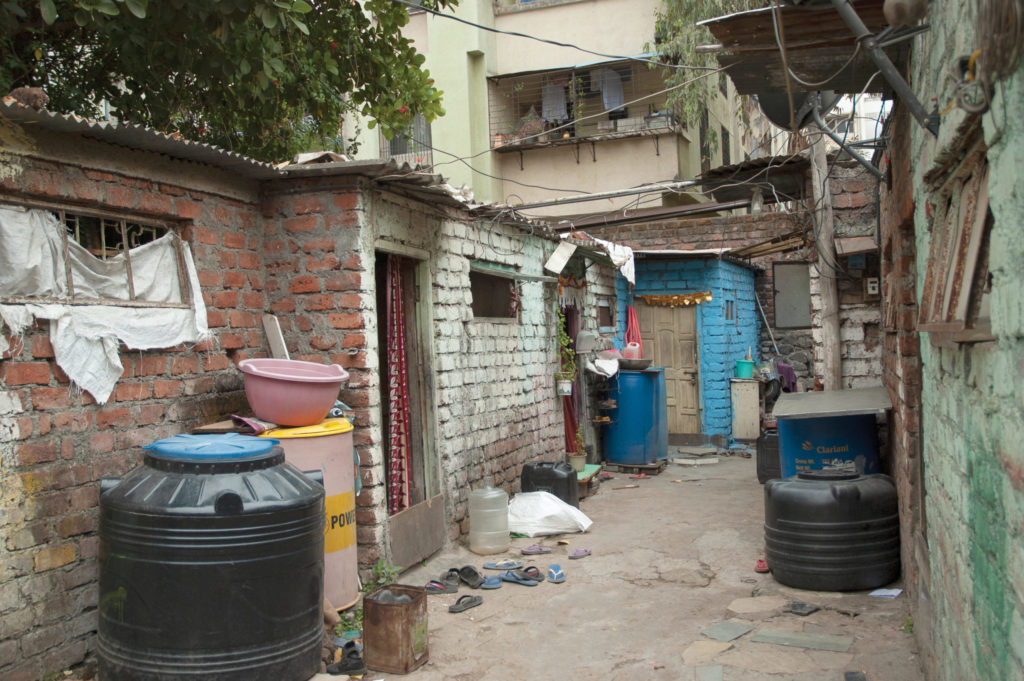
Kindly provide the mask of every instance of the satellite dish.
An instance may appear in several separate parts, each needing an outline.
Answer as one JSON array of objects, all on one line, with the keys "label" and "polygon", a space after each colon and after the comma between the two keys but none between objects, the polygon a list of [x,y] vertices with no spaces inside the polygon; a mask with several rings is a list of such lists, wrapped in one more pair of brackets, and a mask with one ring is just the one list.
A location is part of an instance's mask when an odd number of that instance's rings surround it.
[{"label": "satellite dish", "polygon": [[[818,92],[793,92],[792,97],[792,103],[794,110],[792,120],[790,114],[790,97],[784,92],[758,93],[757,99],[763,112],[768,119],[781,128],[795,132],[813,121],[813,109],[817,106],[822,117],[838,103],[842,96],[832,91],[820,91]],[[795,127],[791,127],[791,119]]]}]

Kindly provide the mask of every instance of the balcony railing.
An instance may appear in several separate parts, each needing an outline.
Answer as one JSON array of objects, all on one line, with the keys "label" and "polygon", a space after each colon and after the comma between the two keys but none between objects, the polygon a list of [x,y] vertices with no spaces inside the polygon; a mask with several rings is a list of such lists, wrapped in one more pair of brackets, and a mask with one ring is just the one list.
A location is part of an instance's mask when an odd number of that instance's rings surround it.
[{"label": "balcony railing", "polygon": [[664,134],[674,129],[677,121],[665,110],[666,100],[664,81],[660,71],[631,60],[617,60],[583,66],[530,72],[491,77],[489,87],[489,118],[492,149],[504,149],[577,142],[582,139],[611,138],[645,134]]}]

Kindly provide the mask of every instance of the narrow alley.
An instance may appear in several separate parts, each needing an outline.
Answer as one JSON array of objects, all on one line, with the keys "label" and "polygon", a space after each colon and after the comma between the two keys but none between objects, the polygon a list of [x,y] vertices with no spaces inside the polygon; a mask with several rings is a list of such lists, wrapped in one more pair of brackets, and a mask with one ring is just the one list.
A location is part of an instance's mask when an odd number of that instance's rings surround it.
[{"label": "narrow alley", "polygon": [[[893,600],[868,596],[868,592],[838,593],[813,592],[783,587],[768,574],[756,574],[753,567],[763,548],[763,488],[756,480],[754,459],[727,456],[714,465],[686,467],[672,463],[659,475],[636,481],[619,472],[579,505],[594,523],[586,534],[514,539],[507,554],[476,556],[463,543],[453,544],[421,565],[400,575],[397,583],[420,586],[451,568],[509,559],[523,560],[546,572],[549,564],[561,564],[567,579],[561,584],[542,582],[533,588],[506,582],[497,591],[473,590],[462,584],[457,594],[428,595],[429,662],[405,676],[368,671],[365,680],[406,678],[412,681],[511,681],[566,679],[637,681],[743,680],[840,681],[846,678],[893,681],[922,681],[905,593]],[[756,641],[776,632],[803,634],[829,651]],[[483,596],[483,604],[458,614],[448,613],[448,606],[465,593]],[[551,555],[521,556],[520,549],[535,542],[553,548]],[[807,617],[786,612],[794,600],[820,607]],[[568,551],[588,547],[593,554],[579,560],[567,560]],[[846,672],[862,672],[864,676],[845,677]],[[340,677],[319,674],[318,681]]]}]

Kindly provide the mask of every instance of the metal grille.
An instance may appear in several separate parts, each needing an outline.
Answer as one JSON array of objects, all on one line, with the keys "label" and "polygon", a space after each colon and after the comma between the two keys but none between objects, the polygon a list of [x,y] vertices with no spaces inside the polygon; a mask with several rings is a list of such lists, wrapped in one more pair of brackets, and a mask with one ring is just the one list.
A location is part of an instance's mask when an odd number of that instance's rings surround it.
[{"label": "metal grille", "polygon": [[489,124],[492,148],[533,145],[557,141],[611,135],[627,135],[673,128],[675,119],[665,110],[664,80],[659,70],[649,69],[646,65],[627,61],[613,61],[578,67],[493,77],[489,84]]},{"label": "metal grille", "polygon": [[103,260],[107,260],[130,249],[153,241],[163,236],[169,231],[166,226],[146,225],[125,220],[69,213],[60,210],[58,216],[65,224],[69,237],[85,248],[93,255]]},{"label": "metal grille", "polygon": [[431,129],[429,124],[421,114],[417,114],[414,118],[412,125],[406,130],[388,140],[381,134],[381,147],[387,158],[395,160],[398,164],[405,163],[414,166],[432,166],[432,148]]},{"label": "metal grille", "polygon": [[[76,208],[70,210],[51,204],[25,202],[26,207],[50,211],[64,226],[64,272],[67,283],[67,299],[58,300],[41,297],[26,298],[18,297],[1,297],[2,302],[56,302],[78,304],[111,304],[123,306],[185,308],[191,307],[191,297],[186,275],[180,238],[175,238],[175,255],[181,302],[155,302],[137,298],[132,270],[131,250],[174,232],[168,224],[131,219],[100,211]],[[119,255],[123,257],[124,280],[127,290],[127,298],[93,298],[75,294],[75,286],[68,246],[71,240],[80,245],[93,256],[106,262]]]}]

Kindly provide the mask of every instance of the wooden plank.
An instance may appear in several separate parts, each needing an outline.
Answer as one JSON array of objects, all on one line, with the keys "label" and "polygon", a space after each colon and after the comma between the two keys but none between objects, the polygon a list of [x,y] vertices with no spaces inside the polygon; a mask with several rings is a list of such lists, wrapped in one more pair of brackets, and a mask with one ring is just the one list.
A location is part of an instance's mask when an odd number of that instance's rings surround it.
[{"label": "wooden plank", "polygon": [[878,247],[875,242],[873,237],[861,236],[863,237],[842,237],[836,239],[836,249],[838,255],[843,256],[877,251]]},{"label": "wooden plank", "polygon": [[405,569],[416,565],[442,548],[444,544],[446,533],[445,529],[444,494],[439,494],[390,517],[390,548],[391,562]]},{"label": "wooden plank", "polygon": [[630,473],[634,474],[644,472],[642,473],[659,474],[667,465],[666,460],[660,460],[651,464],[624,464],[605,461],[603,465],[608,470],[612,472],[626,473]]},{"label": "wooden plank", "polygon": [[289,355],[278,320],[274,315],[266,314],[262,316],[262,322],[272,357],[278,359],[290,359]]},{"label": "wooden plank", "polygon": [[959,282],[956,276],[958,258],[960,254],[960,247],[970,212],[972,202],[969,188],[970,182],[959,183],[958,202],[955,220],[950,227],[950,231],[943,240],[944,246],[943,270],[946,279],[936,319],[943,321],[950,321],[949,312],[953,301],[954,291],[959,289]]},{"label": "wooden plank", "polygon": [[969,230],[966,250],[963,255],[962,268],[959,279],[961,286],[954,313],[954,319],[966,321],[976,271],[978,264],[978,256],[985,230],[989,207],[988,184],[989,169],[986,163],[983,169],[979,169],[979,183],[977,199],[975,205],[974,218]]}]

